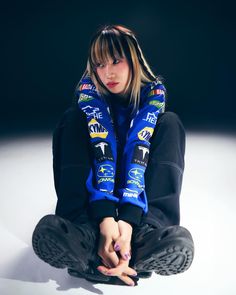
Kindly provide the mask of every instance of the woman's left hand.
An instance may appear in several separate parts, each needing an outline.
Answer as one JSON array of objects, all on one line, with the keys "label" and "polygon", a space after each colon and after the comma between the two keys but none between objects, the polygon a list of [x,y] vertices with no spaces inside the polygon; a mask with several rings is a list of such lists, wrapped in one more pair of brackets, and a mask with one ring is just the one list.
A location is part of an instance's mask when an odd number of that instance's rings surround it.
[{"label": "woman's left hand", "polygon": [[129,262],[129,260],[125,260],[122,258],[120,258],[119,263],[115,268],[112,268],[110,269],[104,266],[99,266],[97,269],[105,275],[112,276],[116,276],[126,284],[132,286],[136,285],[135,284],[134,281],[128,276],[135,276],[137,275],[136,271],[128,266]]},{"label": "woman's left hand", "polygon": [[118,226],[120,235],[118,239],[116,241],[114,245],[114,249],[115,251],[120,253],[120,257],[118,265],[114,268],[108,268],[104,266],[99,266],[98,269],[101,272],[106,275],[112,276],[116,276],[127,284],[133,286],[134,286],[134,281],[128,276],[135,276],[137,275],[136,271],[129,267],[129,263],[131,256],[131,246],[132,230],[132,226],[128,223],[122,220],[118,220]]}]

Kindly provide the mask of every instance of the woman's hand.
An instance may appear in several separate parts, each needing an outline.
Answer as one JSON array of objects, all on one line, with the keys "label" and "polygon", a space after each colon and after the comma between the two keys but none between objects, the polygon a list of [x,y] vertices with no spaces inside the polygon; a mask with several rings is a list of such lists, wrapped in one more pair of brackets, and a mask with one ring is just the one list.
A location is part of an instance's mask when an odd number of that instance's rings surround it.
[{"label": "woman's hand", "polygon": [[97,269],[105,275],[112,276],[116,276],[126,284],[132,286],[136,285],[135,284],[134,281],[128,276],[135,276],[137,275],[136,271],[128,266],[129,262],[129,260],[125,260],[122,258],[120,258],[118,265],[114,268],[110,268],[103,266],[99,266]]},{"label": "woman's hand", "polygon": [[131,246],[132,230],[133,230],[131,225],[128,223],[122,220],[119,220],[118,222],[118,226],[120,235],[116,242],[114,246],[114,249],[115,251],[119,251],[121,256],[124,260],[130,260],[131,256]]},{"label": "woman's hand", "polygon": [[[116,223],[113,218],[113,221],[108,219],[109,220],[104,220],[103,224],[100,224],[100,230],[103,230],[103,234],[100,235],[104,237],[104,233],[108,233],[110,229],[111,231],[110,222],[114,221],[117,225],[119,233],[118,237],[113,237],[113,243],[114,247],[108,252],[110,253],[114,250],[120,254],[119,256],[115,253],[115,255],[107,254],[107,250],[99,255],[103,258],[103,262],[105,266],[99,266],[98,269],[101,272],[106,275],[112,276],[116,276],[127,284],[133,286],[134,286],[134,281],[128,276],[135,276],[138,274],[133,269],[129,267],[129,261],[131,257],[131,248],[132,226],[128,223],[121,220]],[[108,259],[105,261],[103,257],[111,257],[113,258],[108,260],[114,264],[114,265],[107,263]],[[115,257],[117,255],[118,263]],[[106,229],[108,225],[109,229]],[[101,245],[102,248],[102,244]]]},{"label": "woman's hand", "polygon": [[120,235],[118,224],[114,219],[113,217],[108,217],[103,219],[103,220],[100,224],[100,237],[98,250],[98,254],[102,259],[103,264],[108,267],[112,268],[118,265],[119,261],[119,258],[117,254],[114,249],[114,245],[115,243],[118,239]]}]

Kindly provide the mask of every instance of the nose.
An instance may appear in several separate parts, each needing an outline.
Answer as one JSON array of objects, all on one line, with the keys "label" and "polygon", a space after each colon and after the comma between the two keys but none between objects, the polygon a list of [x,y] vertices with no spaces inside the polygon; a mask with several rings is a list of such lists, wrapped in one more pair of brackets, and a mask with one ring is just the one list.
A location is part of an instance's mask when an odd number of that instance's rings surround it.
[{"label": "nose", "polygon": [[108,64],[106,66],[105,72],[106,76],[108,79],[113,77],[114,75],[113,68],[112,70],[112,65]]}]

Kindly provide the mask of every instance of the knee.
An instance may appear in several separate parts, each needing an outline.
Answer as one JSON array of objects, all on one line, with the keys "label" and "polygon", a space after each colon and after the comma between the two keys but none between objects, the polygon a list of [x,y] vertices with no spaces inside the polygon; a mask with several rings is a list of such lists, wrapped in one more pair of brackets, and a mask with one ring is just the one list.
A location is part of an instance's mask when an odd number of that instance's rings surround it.
[{"label": "knee", "polygon": [[73,106],[69,108],[64,112],[62,117],[60,121],[61,125],[64,126],[76,124],[81,124],[83,125],[86,121],[86,116],[84,112],[82,110],[75,106]]},{"label": "knee", "polygon": [[159,121],[164,124],[173,125],[179,124],[183,126],[183,125],[179,117],[176,113],[172,112],[168,112],[170,111],[166,112],[160,115]]},{"label": "knee", "polygon": [[63,117],[66,118],[67,121],[69,118],[69,120],[78,118],[78,117],[80,114],[80,109],[74,106],[73,106],[69,108],[64,112]]},{"label": "knee", "polygon": [[181,130],[182,133],[185,133],[185,129],[182,122],[181,121],[179,117],[176,113],[172,112],[166,112],[162,114],[161,114],[158,121],[159,125],[164,126],[166,127],[164,128],[174,131]]}]

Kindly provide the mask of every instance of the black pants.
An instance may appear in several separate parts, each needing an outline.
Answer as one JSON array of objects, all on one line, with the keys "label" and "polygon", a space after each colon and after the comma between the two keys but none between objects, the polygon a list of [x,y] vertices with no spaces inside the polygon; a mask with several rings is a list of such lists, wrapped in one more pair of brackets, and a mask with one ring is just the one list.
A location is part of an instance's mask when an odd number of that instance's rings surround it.
[{"label": "black pants", "polygon": [[[184,166],[185,140],[185,133],[184,128],[180,120],[176,114],[171,112],[160,114],[151,141],[148,165],[145,172],[145,188],[148,200],[148,213],[142,219],[142,223],[148,223],[158,227],[172,225],[178,225],[180,221],[179,198],[181,190],[182,181]],[[53,136],[53,159],[54,181],[56,191],[58,199],[56,210],[56,214],[75,223],[80,223],[90,219],[89,214],[89,195],[86,188],[86,182],[92,163],[92,152],[85,114],[79,108],[73,107],[66,111],[56,127]]]}]

